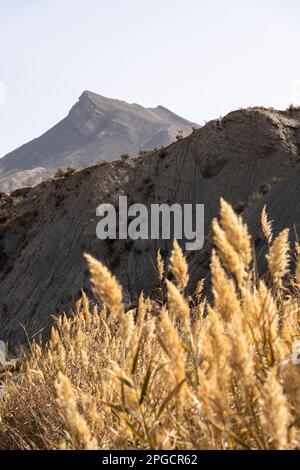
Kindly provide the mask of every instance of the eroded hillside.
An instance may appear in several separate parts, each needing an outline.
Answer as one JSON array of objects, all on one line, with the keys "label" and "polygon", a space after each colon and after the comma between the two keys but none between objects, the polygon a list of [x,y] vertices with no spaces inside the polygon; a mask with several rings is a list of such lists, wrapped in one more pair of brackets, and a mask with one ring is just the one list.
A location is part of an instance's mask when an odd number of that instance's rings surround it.
[{"label": "eroded hillside", "polygon": [[286,226],[300,228],[299,190],[300,172],[300,111],[283,112],[257,108],[233,112],[220,120],[213,121],[185,138],[167,147],[136,158],[98,164],[68,176],[41,183],[37,186],[1,195],[0,224],[0,315],[1,337],[15,343],[24,340],[23,324],[30,335],[52,324],[52,316],[61,311],[71,312],[82,288],[90,294],[89,274],[82,253],[88,252],[104,262],[114,273],[123,286],[125,299],[128,305],[134,302],[141,291],[154,296],[158,281],[154,260],[159,247],[167,260],[172,242],[131,240],[101,241],[96,236],[96,207],[103,202],[117,205],[119,195],[127,195],[129,203],[140,202],[148,206],[152,203],[205,203],[205,225],[206,243],[202,250],[188,254],[192,287],[200,277],[207,276],[210,246],[209,228],[212,218],[217,215],[220,196],[229,201],[250,225],[258,252],[258,260],[263,270],[264,246],[260,232],[260,211],[266,203],[271,217],[275,222],[275,232]]}]

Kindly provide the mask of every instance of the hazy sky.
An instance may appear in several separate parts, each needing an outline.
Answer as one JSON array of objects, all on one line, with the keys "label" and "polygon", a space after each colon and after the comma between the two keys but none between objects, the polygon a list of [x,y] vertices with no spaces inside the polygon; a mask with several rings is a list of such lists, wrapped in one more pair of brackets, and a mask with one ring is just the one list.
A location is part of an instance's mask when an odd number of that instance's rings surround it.
[{"label": "hazy sky", "polygon": [[261,105],[285,108],[292,102],[300,105],[300,0],[100,0],[0,0],[0,156],[42,133],[64,117],[83,91],[87,89],[103,95],[149,106],[163,105],[191,120],[201,123],[243,106]]}]

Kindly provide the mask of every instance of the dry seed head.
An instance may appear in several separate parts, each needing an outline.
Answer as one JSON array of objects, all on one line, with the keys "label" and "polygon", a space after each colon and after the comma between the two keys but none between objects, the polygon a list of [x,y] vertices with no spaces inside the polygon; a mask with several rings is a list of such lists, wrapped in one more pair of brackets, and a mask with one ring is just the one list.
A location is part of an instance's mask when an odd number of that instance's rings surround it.
[{"label": "dry seed head", "polygon": [[268,264],[270,272],[275,282],[279,281],[288,271],[289,261],[289,254],[288,256],[289,247],[288,238],[289,234],[289,230],[285,229],[280,233],[274,241],[271,247],[267,256]]},{"label": "dry seed head", "polygon": [[211,263],[212,285],[212,289],[214,296],[214,307],[222,317],[224,321],[228,321],[233,315],[240,313],[240,304],[236,294],[236,289],[233,280],[229,278],[225,272],[214,249],[212,253]]},{"label": "dry seed head", "polygon": [[171,281],[167,280],[166,279],[166,283],[168,291],[168,297],[169,307],[171,318],[178,318],[182,320],[185,326],[185,330],[189,330],[190,314],[189,306],[176,287]]},{"label": "dry seed head", "polygon": [[199,299],[203,291],[205,283],[205,279],[200,279],[202,280],[198,281],[196,286],[194,294],[195,294],[196,298],[198,298]]},{"label": "dry seed head", "polygon": [[82,305],[83,313],[85,320],[86,326],[86,330],[88,331],[90,330],[91,322],[90,305],[89,300],[87,297],[87,296],[83,290],[82,291]]},{"label": "dry seed head", "polygon": [[252,253],[251,240],[248,231],[247,225],[243,223],[242,218],[236,214],[230,204],[228,204],[225,200],[221,198],[221,224],[222,228],[226,234],[226,237],[228,241],[233,248],[238,254],[240,258],[244,263],[246,268],[248,268],[251,262],[252,258]]},{"label": "dry seed head", "polygon": [[279,318],[275,300],[270,289],[268,289],[263,281],[260,281],[258,290],[257,295],[257,312],[256,310],[257,318],[256,322],[262,334],[269,339],[269,345],[270,343],[275,351],[275,344],[279,337],[278,320]]},{"label": "dry seed head", "polygon": [[77,400],[70,381],[65,375],[59,373],[58,379],[55,384],[57,395],[57,399],[59,406],[62,411],[67,424],[70,430],[72,438],[80,445],[81,444],[84,449],[95,450],[97,446],[95,439],[92,439],[90,431],[86,421],[82,415],[78,412],[77,405]]},{"label": "dry seed head", "polygon": [[83,348],[80,352],[80,357],[81,361],[80,362],[81,364],[84,368],[87,371],[90,365],[89,357],[87,353]]},{"label": "dry seed head", "polygon": [[300,388],[300,371],[299,364],[293,364],[291,356],[289,359],[285,361],[281,365],[281,369],[280,371],[283,382],[285,392],[287,395],[291,404],[295,411],[296,416],[299,417],[300,415],[300,396],[299,392]]},{"label": "dry seed head", "polygon": [[209,325],[208,332],[208,338],[205,339],[211,342],[212,346],[212,351],[214,351],[214,357],[211,358],[212,361],[219,364],[222,363],[223,365],[226,360],[230,350],[228,339],[225,329],[225,325],[224,321],[217,311],[208,305],[208,312],[207,321]]},{"label": "dry seed head", "polygon": [[171,381],[176,385],[185,378],[185,364],[184,355],[180,339],[177,331],[170,319],[167,309],[162,306],[160,328],[161,326],[162,339],[167,351],[168,356],[170,361],[170,366],[169,368]]},{"label": "dry seed head", "polygon": [[[107,309],[106,305],[103,305],[103,306],[100,312],[100,316],[97,315],[99,319],[102,318],[100,319],[106,320],[107,318]],[[95,309],[94,312],[94,317],[97,312],[97,306],[95,306],[94,309]]]},{"label": "dry seed head", "polygon": [[268,218],[266,209],[266,205],[265,205],[262,210],[261,217],[261,223],[263,232],[266,239],[269,245],[271,244],[273,236],[272,221],[269,221]]},{"label": "dry seed head", "polygon": [[51,330],[51,340],[50,338],[51,343],[51,347],[54,348],[61,342],[59,334],[56,328],[54,327],[52,327]]},{"label": "dry seed head", "polygon": [[138,313],[137,318],[139,324],[143,324],[147,311],[148,307],[148,305],[146,302],[143,292],[140,294],[137,312]]},{"label": "dry seed head", "polygon": [[270,371],[263,388],[262,393],[262,397],[260,401],[261,411],[260,421],[264,432],[267,438],[271,440],[272,446],[277,450],[282,450],[287,449],[288,443],[288,429],[291,421],[291,417],[286,397],[284,394],[283,389],[277,378],[277,368],[273,367]]},{"label": "dry seed head", "polygon": [[290,344],[292,344],[294,339],[293,337],[294,333],[298,330],[299,326],[299,300],[291,296],[283,302],[282,309],[283,310],[282,317],[282,337]]},{"label": "dry seed head", "polygon": [[217,248],[220,257],[226,268],[230,271],[235,274],[240,284],[242,284],[245,274],[244,265],[236,251],[228,240],[225,232],[220,226],[217,220],[213,219],[212,225],[214,236],[214,242]]},{"label": "dry seed head", "polygon": [[295,244],[296,258],[296,264],[295,277],[295,281],[299,289],[300,287],[300,245],[298,242]]},{"label": "dry seed head", "polygon": [[235,374],[239,379],[239,384],[241,387],[248,386],[255,386],[254,359],[254,349],[252,344],[249,344],[249,336],[245,330],[245,325],[240,315],[236,315],[231,322],[228,329],[228,333],[230,340],[231,350],[230,361],[232,369]]},{"label": "dry seed head", "polygon": [[188,270],[188,266],[182,251],[177,241],[178,240],[174,240],[172,253],[170,259],[170,268],[172,273],[176,279],[178,286],[180,290],[184,290],[188,283],[189,279]]},{"label": "dry seed head", "polygon": [[160,250],[158,250],[157,255],[157,268],[160,281],[162,281],[164,274],[164,262],[162,258]]},{"label": "dry seed head", "polygon": [[124,309],[122,299],[122,290],[116,279],[107,268],[106,266],[105,266],[90,255],[85,254],[85,259],[87,260],[91,274],[91,281],[93,285],[93,291],[96,297],[105,303],[112,313],[113,315],[117,316],[124,313]]},{"label": "dry seed head", "polygon": [[130,310],[124,315],[122,323],[122,330],[120,333],[122,336],[124,346],[126,349],[129,345],[135,329],[135,324],[133,314],[134,310]]}]

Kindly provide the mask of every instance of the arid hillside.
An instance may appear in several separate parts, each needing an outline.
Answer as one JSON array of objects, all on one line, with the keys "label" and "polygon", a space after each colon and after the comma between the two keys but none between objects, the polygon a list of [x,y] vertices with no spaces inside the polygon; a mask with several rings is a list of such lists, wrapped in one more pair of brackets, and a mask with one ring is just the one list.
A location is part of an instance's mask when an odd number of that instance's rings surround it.
[{"label": "arid hillside", "polygon": [[73,309],[83,287],[91,298],[88,270],[82,254],[86,251],[106,264],[122,284],[127,305],[134,304],[141,291],[154,296],[159,281],[155,265],[156,252],[159,247],[167,264],[172,241],[100,241],[96,236],[96,207],[103,202],[118,203],[118,196],[127,194],[129,203],[138,202],[148,205],[152,203],[205,203],[205,226],[206,242],[202,250],[188,253],[191,290],[199,278],[208,276],[209,256],[211,246],[210,227],[212,218],[218,214],[221,196],[233,205],[249,224],[258,255],[259,268],[264,271],[264,246],[260,225],[260,214],[265,203],[274,222],[274,233],[288,226],[300,230],[300,190],[300,110],[293,110],[281,112],[261,108],[233,111],[222,119],[210,122],[187,137],[164,148],[139,157],[98,164],[64,177],[41,183],[37,186],[1,195],[0,216],[0,313],[1,339],[8,339],[11,344],[24,341],[24,326],[30,336],[52,324],[52,315]]},{"label": "arid hillside", "polygon": [[140,150],[158,147],[169,144],[175,141],[177,135],[186,136],[192,132],[192,127],[200,127],[184,119],[160,105],[155,108],[145,108],[137,104],[130,104],[119,100],[107,98],[91,92],[85,91],[70,111],[68,116],[40,137],[22,146],[0,159],[0,191],[7,191],[24,186],[31,186],[51,177],[58,168],[72,167],[77,168],[92,164],[104,160],[113,160],[119,158],[123,154],[138,155]]}]

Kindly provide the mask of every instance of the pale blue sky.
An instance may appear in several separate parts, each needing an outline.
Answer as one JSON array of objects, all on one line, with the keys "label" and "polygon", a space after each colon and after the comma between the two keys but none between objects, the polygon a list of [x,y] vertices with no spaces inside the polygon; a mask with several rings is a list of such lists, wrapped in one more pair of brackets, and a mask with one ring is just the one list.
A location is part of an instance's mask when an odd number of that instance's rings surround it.
[{"label": "pale blue sky", "polygon": [[[0,156],[42,133],[64,117],[85,88],[103,95],[149,106],[163,105],[191,120],[201,123],[243,106],[262,105],[285,109],[292,101],[300,105],[300,0],[106,0],[0,0]],[[6,87],[6,103],[4,104],[4,83]]]}]

